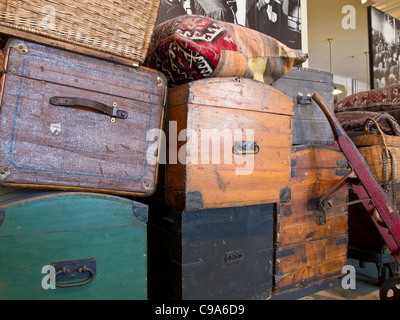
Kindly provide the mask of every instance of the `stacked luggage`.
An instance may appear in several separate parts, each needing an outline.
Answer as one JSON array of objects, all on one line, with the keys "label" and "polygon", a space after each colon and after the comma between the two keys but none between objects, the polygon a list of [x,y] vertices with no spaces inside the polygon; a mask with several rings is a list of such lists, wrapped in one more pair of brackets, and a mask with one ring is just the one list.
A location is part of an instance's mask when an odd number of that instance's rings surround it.
[{"label": "stacked luggage", "polygon": [[[292,297],[317,290],[340,277],[347,255],[347,210],[345,205],[323,217],[320,210],[310,209],[309,202],[325,193],[349,171],[348,163],[334,142],[330,125],[310,96],[318,91],[333,108],[333,80],[331,74],[297,67],[307,59],[306,55],[294,51],[270,37],[243,27],[199,16],[188,16],[164,23],[154,30],[159,1],[90,1],[89,5],[64,2],[55,8],[61,25],[51,26],[51,3],[43,14],[30,0],[13,4],[1,2],[0,33],[9,40],[4,48],[0,134],[4,142],[0,147],[0,179],[3,187],[0,199],[0,236],[3,242],[1,253],[15,268],[1,268],[0,297],[15,299],[238,299],[264,299]],[[83,16],[66,14],[71,8],[98,16],[97,20]],[[50,279],[37,290],[21,290],[39,282],[43,278]],[[339,204],[345,204],[347,195],[345,190],[334,199]],[[65,23],[74,30],[63,33]],[[44,29],[37,21],[49,21]],[[20,25],[28,18],[29,28]],[[30,278],[31,285],[20,280]],[[40,270],[47,266],[50,274]],[[30,11],[28,17],[19,16]]]},{"label": "stacked luggage", "polygon": [[0,1],[0,31],[3,42],[1,93],[1,136],[2,140],[0,177],[2,185],[0,200],[1,224],[1,258],[8,262],[1,266],[0,299],[147,299],[147,232],[148,206],[130,197],[146,198],[154,192],[158,176],[158,161],[149,163],[146,153],[158,151],[146,138],[148,130],[162,130],[167,83],[163,73],[142,67],[154,27],[160,1],[129,1],[56,2],[52,1]]},{"label": "stacked luggage", "polygon": [[[273,234],[273,215],[276,208],[275,204],[290,197],[289,177],[290,173],[291,122],[293,104],[289,97],[271,86],[249,79],[212,78],[196,81],[169,90],[166,118],[170,125],[176,123],[178,133],[185,129],[190,138],[178,142],[177,148],[172,147],[175,141],[168,140],[168,156],[177,156],[176,150],[186,153],[186,163],[167,163],[165,167],[165,203],[171,207],[173,214],[167,213],[160,219],[153,222],[151,216],[150,222],[156,228],[153,236],[168,247],[158,246],[158,250],[165,250],[172,255],[165,257],[167,267],[153,272],[168,280],[171,290],[180,299],[241,299],[270,298],[272,286]],[[156,298],[168,298],[168,288],[163,292],[157,287],[154,292],[167,295]],[[172,243],[166,242],[167,234],[173,239]],[[155,263],[149,268],[153,268],[160,263]]]},{"label": "stacked luggage", "polygon": [[[195,69],[192,74],[180,59],[180,72],[160,62],[171,51],[161,50],[167,40],[171,42],[175,31],[169,29],[170,25],[185,28],[180,17],[173,23],[167,23],[160,26],[166,40],[158,35],[158,42],[151,47],[150,62],[171,77],[166,114],[167,159],[160,205],[153,213],[150,207],[149,230],[151,245],[149,255],[149,295],[155,299],[252,299],[287,298],[318,290],[339,278],[347,257],[347,210],[345,206],[332,211],[323,224],[319,220],[319,211],[307,208],[308,200],[321,195],[338,182],[349,169],[346,160],[333,141],[332,131],[326,119],[311,97],[314,92],[320,92],[333,108],[333,80],[331,74],[293,66],[289,72],[268,83],[257,80],[260,76],[239,77],[235,68],[229,76],[203,79]],[[181,47],[191,46],[193,56],[199,57],[195,44],[179,36],[190,32],[186,29],[176,36],[181,42]],[[194,75],[192,80],[181,85],[183,73]],[[341,193],[336,204],[345,204],[346,194]],[[232,38],[244,31],[235,29]],[[184,161],[179,161],[179,155],[184,155]],[[217,65],[216,70],[225,69]]]}]

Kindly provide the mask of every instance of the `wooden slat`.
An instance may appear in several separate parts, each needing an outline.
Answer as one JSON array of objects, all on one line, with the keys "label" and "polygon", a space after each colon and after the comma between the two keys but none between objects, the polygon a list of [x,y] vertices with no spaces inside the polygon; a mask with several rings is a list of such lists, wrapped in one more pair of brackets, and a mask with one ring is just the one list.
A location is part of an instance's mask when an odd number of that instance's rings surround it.
[{"label": "wooden slat", "polygon": [[275,276],[275,294],[284,293],[291,290],[300,289],[314,285],[320,284],[329,280],[334,279],[338,279],[342,273],[341,274],[342,267],[346,264],[347,260],[347,256],[346,255],[318,264],[314,264],[298,270],[288,273]]},{"label": "wooden slat", "polygon": [[280,247],[284,247],[290,245],[302,242],[311,241],[326,238],[340,234],[345,234],[348,228],[347,221],[347,216],[341,212],[341,216],[337,218],[332,219],[328,220],[325,225],[316,224],[316,223],[310,225],[300,226],[290,228],[286,229],[280,231],[277,238]]},{"label": "wooden slat", "polygon": [[335,146],[309,145],[293,147],[291,155],[292,160],[291,187],[292,194],[291,202],[278,205],[276,245],[276,255],[277,253],[275,276],[276,292],[281,293],[321,283],[339,277],[342,269],[346,262],[347,254],[347,232],[348,228],[347,217],[348,210],[346,203],[348,192],[347,187],[342,188],[328,198],[334,208],[329,208],[326,213],[326,224],[321,224],[319,217],[324,213],[320,210],[310,210],[307,204],[310,198],[325,196],[343,177],[343,172],[347,172],[347,162],[342,154]]},{"label": "wooden slat", "polygon": [[[302,202],[294,203],[292,202],[288,203],[280,204],[279,219],[279,230],[289,229],[294,227],[298,227],[314,225],[319,222],[318,218],[322,211],[316,210],[308,210],[308,201],[304,201]],[[345,190],[344,192],[337,194],[333,197],[331,197],[333,205],[337,206],[337,208],[327,210],[326,216],[327,220],[335,219],[341,217],[346,217],[348,208],[345,204],[346,200],[347,191]]]},{"label": "wooden slat", "polygon": [[327,72],[323,71],[306,68],[298,67],[293,67],[288,74],[284,75],[281,79],[289,79],[297,81],[302,81],[315,83],[326,84],[332,83],[333,79],[333,77],[332,73]]},{"label": "wooden slat", "polygon": [[265,203],[275,203],[280,201],[281,189],[287,188],[289,179],[287,172],[255,172],[251,175],[246,177],[234,175],[234,172],[224,171],[200,170],[192,170],[189,172],[191,181],[188,185],[188,189],[192,192],[199,191],[202,196],[204,208],[217,207],[244,206]]},{"label": "wooden slat", "polygon": [[335,145],[330,146],[312,145],[308,144],[308,145],[297,146],[293,147],[291,157],[294,162],[292,165],[295,168],[345,168],[348,166],[347,161],[343,154],[339,150],[339,148]]},{"label": "wooden slat", "polygon": [[[311,266],[320,264],[325,261],[346,255],[347,249],[347,235],[344,234],[333,237],[320,239],[315,241],[304,242],[281,248],[277,250],[276,271],[277,274],[283,274]],[[283,258],[279,256],[284,255]]]},{"label": "wooden slat", "polygon": [[197,104],[227,108],[258,111],[270,113],[290,115],[294,115],[294,103],[288,96],[281,91],[273,87],[257,81],[243,78],[211,78],[209,79],[194,81],[182,86],[175,88],[169,89],[169,107],[186,103]]},{"label": "wooden slat", "polygon": [[[164,100],[166,92],[165,88],[166,80],[164,76],[155,70],[150,70],[143,68],[134,68],[120,65],[107,61],[102,61],[97,59],[86,57],[76,53],[65,51],[34,43],[26,42],[28,51],[27,54],[21,54],[15,49],[11,47],[9,50],[9,55],[6,72],[12,74],[22,77],[26,77],[45,82],[52,82],[64,85],[70,87],[74,87],[113,95],[161,105],[165,104]],[[164,85],[158,86],[156,81],[159,76]]]},{"label": "wooden slat", "polygon": [[335,184],[339,182],[342,176],[336,176],[336,169],[319,169],[315,171],[311,171],[306,169],[299,169],[296,176],[291,180],[292,182],[291,186],[292,190],[292,203],[296,203],[307,202],[309,198],[313,197],[322,196],[331,190]]}]

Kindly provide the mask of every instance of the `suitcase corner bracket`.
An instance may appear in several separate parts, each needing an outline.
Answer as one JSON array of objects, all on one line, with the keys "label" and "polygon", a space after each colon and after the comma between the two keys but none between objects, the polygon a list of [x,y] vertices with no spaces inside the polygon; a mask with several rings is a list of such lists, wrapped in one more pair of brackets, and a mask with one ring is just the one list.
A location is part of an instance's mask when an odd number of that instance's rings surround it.
[{"label": "suitcase corner bracket", "polygon": [[9,174],[10,176],[11,171],[10,170],[7,166],[0,166],[0,179],[1,181],[5,179]]}]

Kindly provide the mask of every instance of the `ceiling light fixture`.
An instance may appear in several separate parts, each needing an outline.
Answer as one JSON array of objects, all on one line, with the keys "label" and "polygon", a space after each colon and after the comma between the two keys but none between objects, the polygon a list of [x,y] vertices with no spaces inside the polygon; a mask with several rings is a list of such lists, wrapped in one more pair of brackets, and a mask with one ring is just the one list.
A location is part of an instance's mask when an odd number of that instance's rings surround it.
[{"label": "ceiling light fixture", "polygon": [[364,4],[368,1],[366,0],[361,0],[361,3]]},{"label": "ceiling light fixture", "polygon": [[337,95],[342,93],[343,91],[339,89],[338,90],[336,86],[332,87],[334,88],[333,93],[333,95]]}]

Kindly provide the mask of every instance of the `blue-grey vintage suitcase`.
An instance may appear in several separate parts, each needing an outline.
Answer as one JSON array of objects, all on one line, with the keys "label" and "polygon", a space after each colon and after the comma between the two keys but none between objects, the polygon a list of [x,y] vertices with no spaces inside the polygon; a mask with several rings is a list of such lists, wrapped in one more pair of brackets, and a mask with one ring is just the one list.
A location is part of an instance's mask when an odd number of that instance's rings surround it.
[{"label": "blue-grey vintage suitcase", "polygon": [[0,193],[0,299],[26,300],[30,299],[43,300],[57,299],[80,300],[121,299],[142,300],[147,298],[147,205],[120,197],[90,193],[64,192],[34,192],[26,190],[3,188]]},{"label": "blue-grey vintage suitcase", "polygon": [[5,47],[4,72],[0,81],[0,101],[1,105],[0,124],[0,183],[4,186],[41,188],[74,191],[97,192],[112,194],[135,196],[149,196],[154,190],[158,174],[158,149],[159,141],[147,137],[149,133],[160,133],[162,128],[166,90],[166,79],[161,73],[142,67],[135,68],[121,65],[68,51],[11,38]]}]

